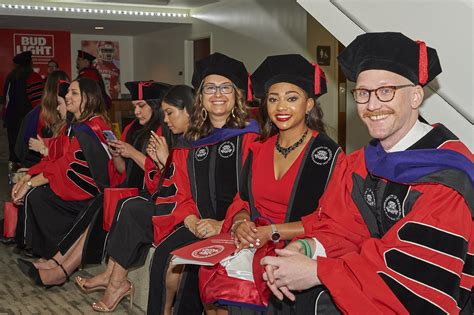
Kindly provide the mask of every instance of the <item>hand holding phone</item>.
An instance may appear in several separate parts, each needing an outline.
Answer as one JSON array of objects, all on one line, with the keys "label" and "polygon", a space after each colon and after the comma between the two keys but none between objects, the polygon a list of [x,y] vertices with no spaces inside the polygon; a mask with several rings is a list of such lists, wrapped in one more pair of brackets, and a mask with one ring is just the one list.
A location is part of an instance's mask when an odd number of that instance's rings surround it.
[{"label": "hand holding phone", "polygon": [[109,130],[104,130],[103,133],[105,137],[108,141],[112,141],[117,140],[117,139],[113,131]]}]

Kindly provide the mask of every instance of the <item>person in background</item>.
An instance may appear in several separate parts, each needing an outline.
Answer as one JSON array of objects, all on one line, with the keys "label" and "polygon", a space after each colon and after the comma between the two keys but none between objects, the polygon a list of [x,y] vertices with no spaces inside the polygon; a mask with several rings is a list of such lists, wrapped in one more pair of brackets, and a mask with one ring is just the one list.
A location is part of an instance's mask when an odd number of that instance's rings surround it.
[{"label": "person in background", "polygon": [[47,69],[48,76],[54,72],[55,71],[60,70],[59,65],[57,61],[53,59],[48,60]]},{"label": "person in background", "polygon": [[22,122],[15,147],[16,154],[20,160],[23,167],[29,168],[40,161],[42,157],[46,155],[47,147],[43,139],[50,138],[57,135],[59,130],[59,126],[63,124],[65,117],[61,117],[60,112],[58,112],[58,102],[60,97],[58,92],[59,82],[64,81],[69,82],[69,78],[64,71],[55,71],[48,76],[41,101],[41,105],[34,108],[26,115]]},{"label": "person in background", "polygon": [[106,86],[103,78],[99,71],[94,67],[94,61],[96,58],[95,56],[87,52],[82,50],[78,50],[76,62],[76,68],[78,72],[78,75],[76,79],[83,78],[88,78],[93,80],[97,82],[101,90],[102,95],[106,105],[107,110],[111,107],[112,101],[106,89]]},{"label": "person in background", "polygon": [[17,54],[13,59],[14,68],[6,77],[3,89],[3,95],[5,99],[3,106],[1,115],[4,122],[4,125],[7,129],[9,152],[9,171],[13,173],[17,168],[21,167],[20,161],[15,152],[15,146],[22,120],[30,110],[39,105],[40,105],[44,86],[44,82],[40,75],[33,71],[32,56],[31,50]]},{"label": "person in background", "polygon": [[[359,116],[373,138],[366,146],[349,155],[347,166],[336,171],[333,176],[338,180],[329,185],[319,204],[318,210],[304,219],[305,242],[310,245],[313,257],[304,256],[301,242],[290,243],[285,250],[276,251],[280,257],[266,257],[260,262],[267,267],[263,278],[279,300],[286,296],[291,300],[295,299],[294,291],[308,289],[319,292],[300,314],[307,314],[322,310],[320,303],[325,302],[325,310],[333,314],[454,314],[472,314],[471,293],[474,282],[474,231],[473,227],[474,195],[474,155],[450,130],[441,124],[428,125],[419,121],[419,110],[424,98],[423,87],[442,72],[436,49],[429,47],[422,41],[414,41],[400,33],[385,32],[361,34],[337,57],[345,76],[357,84],[352,91]],[[321,283],[327,290],[321,291]]]}]

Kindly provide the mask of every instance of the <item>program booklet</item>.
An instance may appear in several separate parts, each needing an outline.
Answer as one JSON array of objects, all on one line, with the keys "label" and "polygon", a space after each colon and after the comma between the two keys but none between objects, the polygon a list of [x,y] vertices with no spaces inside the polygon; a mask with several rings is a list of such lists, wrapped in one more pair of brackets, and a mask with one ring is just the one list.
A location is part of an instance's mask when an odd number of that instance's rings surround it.
[{"label": "program booklet", "polygon": [[170,253],[174,255],[170,263],[177,265],[180,264],[190,264],[207,266],[211,266],[215,265],[225,258],[234,253],[236,249],[235,245],[229,233],[223,233],[191,244],[173,251]]}]

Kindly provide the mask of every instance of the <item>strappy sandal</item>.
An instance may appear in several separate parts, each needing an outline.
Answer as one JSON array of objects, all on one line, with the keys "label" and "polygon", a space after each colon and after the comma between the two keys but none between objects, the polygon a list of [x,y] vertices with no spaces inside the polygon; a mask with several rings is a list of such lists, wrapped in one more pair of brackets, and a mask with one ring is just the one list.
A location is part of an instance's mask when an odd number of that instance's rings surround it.
[{"label": "strappy sandal", "polygon": [[96,286],[92,287],[89,288],[85,286],[87,279],[79,276],[76,276],[75,278],[75,282],[81,290],[83,292],[87,294],[93,292],[97,291],[104,290],[108,287],[107,286],[101,285]]},{"label": "strappy sandal", "polygon": [[130,284],[130,285],[129,289],[120,296],[110,308],[101,300],[98,301],[93,303],[92,306],[93,310],[97,312],[114,312],[114,311],[117,306],[125,297],[129,297],[130,302],[129,307],[131,311],[133,307],[133,302],[134,288],[133,284],[130,280],[126,279]]}]

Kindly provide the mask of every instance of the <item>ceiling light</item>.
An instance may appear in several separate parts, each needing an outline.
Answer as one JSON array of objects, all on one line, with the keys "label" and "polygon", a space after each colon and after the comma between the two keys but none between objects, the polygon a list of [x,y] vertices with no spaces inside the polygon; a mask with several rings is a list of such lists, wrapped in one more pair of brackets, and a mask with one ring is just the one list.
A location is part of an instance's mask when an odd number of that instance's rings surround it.
[{"label": "ceiling light", "polygon": [[102,26],[95,26],[95,30],[104,30],[104,27]]},{"label": "ceiling light", "polygon": [[185,18],[189,15],[185,13],[171,12],[164,12],[142,11],[117,10],[105,9],[83,8],[77,8],[65,6],[53,6],[23,5],[4,3],[0,3],[0,8],[4,9],[15,10],[47,11],[56,12],[75,12],[87,14],[102,15],[117,15],[115,14],[121,15],[155,17],[164,17]]}]

